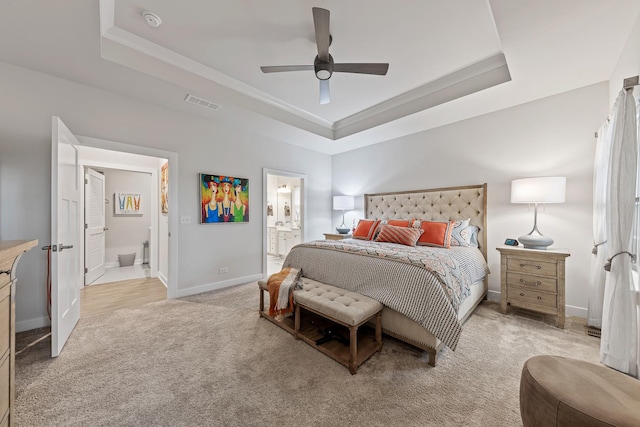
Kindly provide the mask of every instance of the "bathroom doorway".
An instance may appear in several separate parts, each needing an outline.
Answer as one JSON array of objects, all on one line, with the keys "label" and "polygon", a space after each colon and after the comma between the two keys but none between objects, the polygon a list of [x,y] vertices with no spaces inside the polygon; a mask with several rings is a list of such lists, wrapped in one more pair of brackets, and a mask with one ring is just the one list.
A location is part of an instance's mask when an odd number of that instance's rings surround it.
[{"label": "bathroom doorway", "polygon": [[265,170],[264,177],[264,195],[265,205],[263,222],[264,226],[265,246],[265,258],[263,271],[266,277],[280,270],[287,255],[292,247],[305,241],[304,237],[305,221],[305,190],[306,176],[292,172],[271,170]]},{"label": "bathroom doorway", "polygon": [[167,299],[168,253],[168,214],[162,202],[163,171],[169,166],[167,158],[128,153],[80,145],[78,149],[79,164],[83,167],[85,191],[80,204],[84,206],[85,240],[84,262],[85,281],[80,293],[82,317]]}]

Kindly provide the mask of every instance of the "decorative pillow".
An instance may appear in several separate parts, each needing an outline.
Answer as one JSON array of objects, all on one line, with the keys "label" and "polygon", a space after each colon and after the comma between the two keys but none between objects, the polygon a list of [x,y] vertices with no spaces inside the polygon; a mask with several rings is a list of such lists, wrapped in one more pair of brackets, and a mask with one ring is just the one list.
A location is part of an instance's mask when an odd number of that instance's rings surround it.
[{"label": "decorative pillow", "polygon": [[470,236],[470,246],[478,248],[479,246],[478,235],[479,231],[479,227],[471,225],[468,228]]},{"label": "decorative pillow", "polygon": [[373,240],[375,231],[380,221],[378,220],[369,220],[363,219],[359,221],[355,231],[354,232],[352,237],[355,239],[368,240]]},{"label": "decorative pillow", "polygon": [[389,225],[382,225],[381,230],[375,240],[377,242],[397,243],[409,246],[416,246],[416,243],[424,231],[420,229],[399,226]]},{"label": "decorative pillow", "polygon": [[451,246],[470,246],[470,230],[468,230],[470,223],[470,219],[466,219],[462,220],[458,220],[452,221],[452,225]]},{"label": "decorative pillow", "polygon": [[420,220],[415,220],[412,226],[416,229],[421,229],[424,231],[417,242],[417,246],[432,246],[437,247],[450,248],[451,244],[451,238],[452,222],[447,221],[443,222]]},{"label": "decorative pillow", "polygon": [[391,219],[387,220],[386,224],[394,226],[405,227],[410,227],[410,225],[412,222],[412,220],[404,220]]}]

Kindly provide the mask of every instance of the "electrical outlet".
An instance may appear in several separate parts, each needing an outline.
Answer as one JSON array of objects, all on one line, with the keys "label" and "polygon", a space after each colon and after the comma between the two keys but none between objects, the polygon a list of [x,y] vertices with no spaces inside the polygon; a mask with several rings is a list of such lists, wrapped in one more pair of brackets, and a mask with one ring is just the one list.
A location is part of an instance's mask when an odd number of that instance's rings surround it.
[{"label": "electrical outlet", "polygon": [[220,267],[219,270],[219,274],[225,274],[229,272],[228,267]]},{"label": "electrical outlet", "polygon": [[184,215],[186,216],[181,216],[180,220],[181,224],[190,224],[191,222],[191,218],[192,217]]}]

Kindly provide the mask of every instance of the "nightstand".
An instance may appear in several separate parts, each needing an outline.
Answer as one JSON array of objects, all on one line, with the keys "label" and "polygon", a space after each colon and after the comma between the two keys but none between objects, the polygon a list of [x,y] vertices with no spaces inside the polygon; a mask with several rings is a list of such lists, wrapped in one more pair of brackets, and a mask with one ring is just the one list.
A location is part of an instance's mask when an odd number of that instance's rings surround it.
[{"label": "nightstand", "polygon": [[339,240],[348,239],[352,238],[352,234],[347,234],[329,233],[323,233],[325,237],[325,240]]},{"label": "nightstand", "polygon": [[506,246],[496,248],[501,253],[501,312],[506,315],[508,305],[556,316],[556,326],[564,329],[565,317],[565,258],[571,255],[567,250],[559,249],[537,250]]}]

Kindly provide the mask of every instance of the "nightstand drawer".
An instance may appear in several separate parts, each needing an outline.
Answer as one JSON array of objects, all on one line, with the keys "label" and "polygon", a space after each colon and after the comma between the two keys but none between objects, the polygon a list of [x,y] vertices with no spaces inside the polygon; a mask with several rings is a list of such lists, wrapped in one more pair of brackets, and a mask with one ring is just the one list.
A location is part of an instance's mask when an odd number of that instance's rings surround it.
[{"label": "nightstand drawer", "polygon": [[507,271],[512,272],[546,276],[555,277],[557,276],[557,264],[553,262],[548,262],[531,259],[522,259],[509,257],[507,264]]},{"label": "nightstand drawer", "polygon": [[557,293],[557,280],[554,278],[542,277],[516,273],[507,272],[507,286],[513,286],[513,285],[526,287],[531,290],[548,292],[553,293]]},{"label": "nightstand drawer", "polygon": [[553,309],[557,308],[557,297],[555,293],[540,292],[525,287],[517,286],[509,286],[507,292],[507,299],[510,304],[521,306],[526,308],[528,305],[532,305],[551,308]]}]

